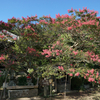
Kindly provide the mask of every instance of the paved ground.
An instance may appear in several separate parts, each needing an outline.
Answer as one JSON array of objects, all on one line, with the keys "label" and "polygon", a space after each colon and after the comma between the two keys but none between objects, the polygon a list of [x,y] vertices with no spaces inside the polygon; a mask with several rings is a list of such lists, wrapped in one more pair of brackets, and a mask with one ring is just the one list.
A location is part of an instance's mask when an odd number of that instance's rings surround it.
[{"label": "paved ground", "polygon": [[97,89],[89,91],[79,92],[67,93],[66,96],[66,98],[64,99],[64,94],[62,93],[63,94],[58,94],[58,95],[50,98],[49,96],[49,98],[45,98],[38,96],[34,97],[30,97],[29,99],[29,97],[23,98],[9,99],[3,99],[1,100],[100,100],[100,90],[95,90]]},{"label": "paved ground", "polygon": [[64,99],[64,95],[60,95],[53,97],[49,98],[45,98],[37,96],[38,97],[24,98],[10,99],[5,99],[7,100],[100,100],[100,92],[98,93],[91,94],[90,92],[90,94],[88,93],[89,94],[85,93],[80,94],[82,93],[76,93],[72,94],[68,95],[70,94],[66,95],[66,98]]},{"label": "paved ground", "polygon": [[8,100],[64,100],[62,96],[54,97],[49,98],[45,98],[37,96],[37,97],[26,98],[22,98],[12,99],[5,99]]}]

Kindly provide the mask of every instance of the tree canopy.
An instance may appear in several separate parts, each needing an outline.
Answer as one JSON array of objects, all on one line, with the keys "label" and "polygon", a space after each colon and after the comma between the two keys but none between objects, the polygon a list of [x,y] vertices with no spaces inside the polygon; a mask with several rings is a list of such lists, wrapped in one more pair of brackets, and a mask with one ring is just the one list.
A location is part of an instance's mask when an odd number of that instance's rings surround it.
[{"label": "tree canopy", "polygon": [[[79,11],[72,9],[67,11],[72,14],[70,15],[66,15],[68,14],[62,15],[58,14],[57,13],[56,18],[52,18],[49,16],[44,16],[38,19],[37,16],[33,16],[29,17],[27,15],[27,18],[22,17],[22,19],[12,18],[8,20],[8,26],[9,24],[13,26],[11,30],[10,31],[19,36],[19,39],[11,39],[13,40],[15,44],[8,49],[6,49],[0,54],[2,54],[0,58],[1,63],[7,68],[9,68],[17,71],[29,68],[33,68],[33,73],[37,73],[39,75],[43,77],[48,77],[52,75],[57,76],[55,77],[60,78],[67,74],[71,77],[77,76],[81,76],[88,80],[90,82],[96,83],[100,83],[99,73],[98,69],[100,68],[100,39],[100,17],[97,17],[98,12],[96,11],[90,10],[86,8],[81,9],[83,10],[79,9]],[[3,39],[3,37],[0,38]]]}]

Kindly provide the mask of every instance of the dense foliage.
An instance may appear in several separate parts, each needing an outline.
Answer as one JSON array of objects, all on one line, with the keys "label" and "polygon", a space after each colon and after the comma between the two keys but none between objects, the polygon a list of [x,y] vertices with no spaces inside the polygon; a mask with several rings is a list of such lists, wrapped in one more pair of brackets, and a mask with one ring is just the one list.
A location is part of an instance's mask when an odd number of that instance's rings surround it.
[{"label": "dense foliage", "polygon": [[100,41],[100,23],[99,19],[100,17],[97,17],[97,11],[90,10],[86,8],[81,9],[83,10],[79,9],[79,11],[72,9],[67,11],[72,14],[70,16],[66,14],[64,15],[56,14],[56,18],[52,18],[49,16],[44,16],[38,19],[37,16],[33,16],[25,18],[19,19],[13,18],[8,20],[8,24],[12,24],[13,26],[12,30],[11,31],[15,34],[19,36],[19,40],[15,39],[11,40],[15,42],[14,46],[9,48],[2,52],[6,55],[1,55],[0,59],[1,63],[4,62],[3,64],[6,68],[16,70],[16,71],[23,70],[27,71],[29,67],[33,69],[33,73],[43,77],[47,77],[47,78],[53,75],[58,78],[64,77],[66,73],[67,74],[71,77],[77,76],[79,77],[83,77],[89,81],[89,82],[96,83],[100,83],[99,73],[100,63],[100,49],[99,45]]}]

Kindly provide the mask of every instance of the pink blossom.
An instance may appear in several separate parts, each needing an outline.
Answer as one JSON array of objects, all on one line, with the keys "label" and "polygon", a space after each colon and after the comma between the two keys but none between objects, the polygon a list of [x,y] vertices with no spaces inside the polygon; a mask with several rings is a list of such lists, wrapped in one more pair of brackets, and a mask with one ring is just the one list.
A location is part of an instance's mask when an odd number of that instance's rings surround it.
[{"label": "pink blossom", "polygon": [[86,76],[84,76],[84,79],[86,79]]},{"label": "pink blossom", "polygon": [[61,54],[57,52],[56,55],[59,56]]},{"label": "pink blossom", "polygon": [[61,50],[58,52],[62,53],[62,50]]},{"label": "pink blossom", "polygon": [[96,18],[100,19],[100,16],[99,16]]},{"label": "pink blossom", "polygon": [[64,70],[64,69],[61,65],[61,69]]},{"label": "pink blossom", "polygon": [[52,24],[56,23],[55,22],[55,19],[53,18],[51,18]]},{"label": "pink blossom", "polygon": [[100,62],[100,59],[98,59],[98,62]]},{"label": "pink blossom", "polygon": [[31,30],[35,31],[32,27]]},{"label": "pink blossom", "polygon": [[54,47],[50,47],[53,49],[54,49]]},{"label": "pink blossom", "polygon": [[89,77],[88,81],[91,82],[95,81],[94,78]]},{"label": "pink blossom", "polygon": [[70,8],[68,11],[69,14],[70,10]]},{"label": "pink blossom", "polygon": [[92,75],[94,73],[94,69],[92,69],[90,71]]},{"label": "pink blossom", "polygon": [[39,23],[41,24],[42,23],[47,24],[49,23],[44,20],[40,20]]},{"label": "pink blossom", "polygon": [[70,30],[73,28],[71,27],[66,28],[69,30]]},{"label": "pink blossom", "polygon": [[58,66],[59,69],[62,69],[60,68],[62,67]]},{"label": "pink blossom", "polygon": [[79,76],[79,72],[78,71],[75,75],[75,76]]},{"label": "pink blossom", "polygon": [[60,14],[58,12],[58,16],[56,13],[56,18],[60,18]]},{"label": "pink blossom", "polygon": [[98,78],[97,74],[96,77],[97,78]]},{"label": "pink blossom", "polygon": [[60,22],[63,24],[66,22],[64,21]]},{"label": "pink blossom", "polygon": [[5,60],[4,56],[2,55],[0,58],[0,60]]},{"label": "pink blossom", "polygon": [[30,29],[31,27],[29,24],[26,28],[26,29]]},{"label": "pink blossom", "polygon": [[96,74],[98,77],[99,73],[99,72],[97,72]]},{"label": "pink blossom", "polygon": [[84,75],[89,76],[89,74],[87,73]]},{"label": "pink blossom", "polygon": [[61,66],[58,66],[58,70],[59,69],[63,71],[65,69]]},{"label": "pink blossom", "polygon": [[73,51],[74,55],[77,55],[79,53],[77,51]]},{"label": "pink blossom", "polygon": [[60,51],[59,50],[55,50],[56,53]]},{"label": "pink blossom", "polygon": [[69,76],[73,76],[72,72],[71,74],[70,72]]},{"label": "pink blossom", "polygon": [[60,41],[57,41],[56,44],[59,45],[60,43]]},{"label": "pink blossom", "polygon": [[97,22],[96,24],[98,27],[99,23],[99,22]]},{"label": "pink blossom", "polygon": [[48,58],[51,56],[47,55],[44,57]]},{"label": "pink blossom", "polygon": [[44,55],[46,53],[43,52],[40,54]]}]

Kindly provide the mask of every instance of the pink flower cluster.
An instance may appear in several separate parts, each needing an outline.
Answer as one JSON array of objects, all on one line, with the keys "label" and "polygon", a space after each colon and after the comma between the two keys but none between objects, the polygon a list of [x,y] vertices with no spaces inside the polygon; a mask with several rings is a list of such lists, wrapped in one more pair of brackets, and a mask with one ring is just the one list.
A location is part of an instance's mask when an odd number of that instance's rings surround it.
[{"label": "pink flower cluster", "polygon": [[62,53],[62,50],[54,50],[48,49],[50,50],[46,49],[42,51],[44,52],[40,53],[43,55],[48,54],[44,57],[48,57],[47,58],[51,56],[52,56],[52,53],[54,57],[56,52],[57,57],[58,55],[59,57],[60,53]]},{"label": "pink flower cluster", "polygon": [[76,55],[78,54],[78,51],[73,51],[73,54]]},{"label": "pink flower cluster", "polygon": [[29,54],[35,54],[33,55],[39,57],[39,55],[37,51],[36,50],[36,49],[28,47],[26,50],[26,52],[27,50]]},{"label": "pink flower cluster", "polygon": [[55,22],[55,18],[51,18],[51,23],[54,24]]},{"label": "pink flower cluster", "polygon": [[89,57],[90,57],[92,61],[97,62],[95,61],[100,62],[100,59],[98,55],[95,55],[95,53],[88,51],[87,53]]},{"label": "pink flower cluster", "polygon": [[32,31],[36,31],[29,25],[24,28],[26,29],[31,29]]},{"label": "pink flower cluster", "polygon": [[71,30],[72,28],[73,27],[68,27],[68,30]]},{"label": "pink flower cluster", "polygon": [[14,23],[21,21],[19,22],[23,23],[35,20],[37,19],[37,15],[33,16],[30,17],[28,15],[27,18],[24,18],[22,15],[22,20],[19,18],[15,19],[17,18],[13,17],[10,19],[8,19],[9,23],[11,21],[16,22]]},{"label": "pink flower cluster", "polygon": [[[84,6],[82,10],[80,9],[79,8],[79,12],[84,13],[86,12],[93,15],[98,14],[98,11],[91,10],[87,9],[87,7],[84,8]],[[68,9],[68,13],[72,12],[76,12],[77,10],[75,8],[75,11],[72,7],[69,11]]]},{"label": "pink flower cluster", "polygon": [[48,57],[47,58],[51,56],[51,52],[52,53],[50,49],[48,49],[50,50],[46,49],[42,51],[44,52],[40,53],[43,55],[48,54],[44,57]]},{"label": "pink flower cluster", "polygon": [[40,20],[39,23],[39,24],[44,23],[44,24],[48,24],[49,23],[44,20]]},{"label": "pink flower cluster", "polygon": [[69,71],[74,73],[75,71],[75,69],[69,69]]},{"label": "pink flower cluster", "polygon": [[33,16],[30,17],[28,15],[27,18],[24,18],[22,15],[22,19],[26,21],[26,22],[31,21],[34,19],[34,21],[37,17],[37,15]]},{"label": "pink flower cluster", "polygon": [[49,45],[49,49],[44,49],[42,53],[40,54],[45,55],[46,54],[45,58],[46,56],[47,58],[53,55],[54,57],[55,55],[58,56],[62,53],[62,50],[56,49],[55,48],[56,45],[61,45],[59,40],[58,42],[57,40],[56,44],[53,44],[51,48]]},{"label": "pink flower cluster", "polygon": [[75,75],[75,76],[79,76],[80,74],[78,71]]},{"label": "pink flower cluster", "polygon": [[90,72],[92,75],[94,73],[94,69],[91,69]]},{"label": "pink flower cluster", "polygon": [[68,75],[72,77],[74,72],[75,72],[75,69],[67,69],[72,73],[68,73]]},{"label": "pink flower cluster", "polygon": [[84,73],[84,78],[86,79],[87,78],[89,82],[95,82],[96,83],[95,79],[96,81],[98,77],[99,79],[99,74],[98,70],[95,74],[94,71],[94,69],[90,69],[92,70],[87,70],[87,73]]},{"label": "pink flower cluster", "polygon": [[[82,71],[84,72],[79,72],[76,70],[72,68],[70,69],[68,69],[68,74],[70,77],[77,76],[81,75],[80,76],[82,75],[84,78],[84,79],[88,79],[89,82],[96,82],[94,83],[99,82],[100,85],[100,82],[98,80],[99,76],[99,72],[97,71],[96,73],[94,69],[88,70],[87,71],[87,72]],[[69,73],[69,71],[70,71],[70,72]]]},{"label": "pink flower cluster", "polygon": [[100,23],[95,20],[88,20],[90,21],[83,22],[82,25],[97,25],[98,27],[99,24]]},{"label": "pink flower cluster", "polygon": [[[58,16],[56,13],[56,18],[64,18],[62,19],[68,18],[72,18],[72,16],[67,15],[69,14],[61,15],[58,13]],[[67,21],[66,19],[65,21]]]},{"label": "pink flower cluster", "polygon": [[1,55],[0,59],[1,61],[4,60],[5,60],[5,59],[4,55]]},{"label": "pink flower cluster", "polygon": [[67,74],[72,77],[74,75],[71,73]]},{"label": "pink flower cluster", "polygon": [[44,18],[51,18],[50,15],[48,16],[49,15],[45,16],[43,15]]},{"label": "pink flower cluster", "polygon": [[26,50],[26,52],[27,50],[29,54],[36,53],[36,50],[33,48],[28,47]]},{"label": "pink flower cluster", "polygon": [[94,82],[96,80],[93,78],[89,77],[88,81],[90,82]]},{"label": "pink flower cluster", "polygon": [[63,71],[65,69],[61,66],[58,66],[58,70],[59,69]]}]

